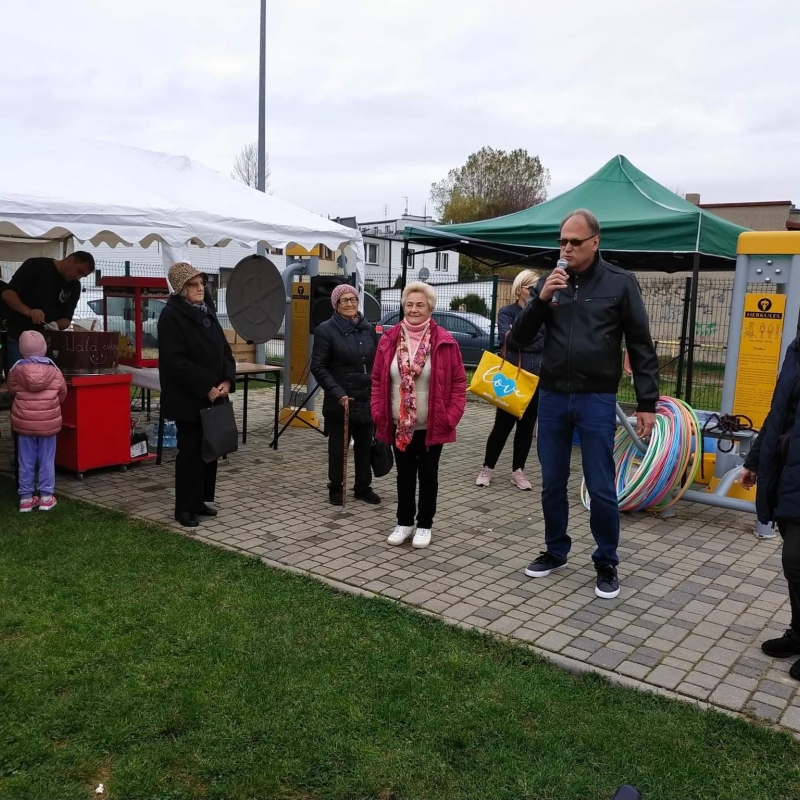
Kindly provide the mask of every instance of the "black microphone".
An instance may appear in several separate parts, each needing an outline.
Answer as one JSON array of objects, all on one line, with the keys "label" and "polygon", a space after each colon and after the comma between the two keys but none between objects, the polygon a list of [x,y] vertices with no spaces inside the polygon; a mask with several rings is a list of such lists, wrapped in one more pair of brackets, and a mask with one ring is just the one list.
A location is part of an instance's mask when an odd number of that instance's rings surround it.
[{"label": "black microphone", "polygon": [[[558,306],[560,301],[560,295],[562,290],[558,289],[553,295],[551,299],[551,306]],[[568,266],[568,262],[562,258],[558,260],[556,265],[556,269],[560,269],[566,273]]]}]

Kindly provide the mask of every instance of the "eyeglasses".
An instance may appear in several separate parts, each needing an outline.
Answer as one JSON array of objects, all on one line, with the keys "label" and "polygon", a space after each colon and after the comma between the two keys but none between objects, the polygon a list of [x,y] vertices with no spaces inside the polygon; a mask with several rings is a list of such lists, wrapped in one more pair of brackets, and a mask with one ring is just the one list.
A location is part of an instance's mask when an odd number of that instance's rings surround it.
[{"label": "eyeglasses", "polygon": [[338,303],[342,305],[356,305],[358,302],[357,298],[353,297],[348,297],[339,299]]},{"label": "eyeglasses", "polygon": [[560,238],[557,240],[559,247],[564,248],[568,245],[570,245],[574,248],[578,247],[585,242],[595,238],[595,234],[582,239],[570,238]]}]

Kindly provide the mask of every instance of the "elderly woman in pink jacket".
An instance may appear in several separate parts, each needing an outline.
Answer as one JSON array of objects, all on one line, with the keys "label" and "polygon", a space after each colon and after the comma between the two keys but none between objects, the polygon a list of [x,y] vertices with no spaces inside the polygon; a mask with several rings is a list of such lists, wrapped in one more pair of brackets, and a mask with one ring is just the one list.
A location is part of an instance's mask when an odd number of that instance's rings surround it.
[{"label": "elderly woman in pink jacket", "polygon": [[[56,438],[62,427],[61,406],[67,396],[67,387],[62,373],[46,355],[47,347],[44,337],[38,331],[25,331],[20,335],[19,344],[21,358],[10,370],[8,376],[8,389],[13,398],[11,422],[18,439],[19,491],[19,512],[29,512],[38,507],[41,511],[48,511],[55,507],[55,464]],[[37,465],[39,498],[34,495],[34,477]]]},{"label": "elderly woman in pink jacket", "polygon": [[[431,317],[436,304],[436,296],[429,284],[413,282],[407,285],[402,294],[403,321],[386,332],[380,339],[372,373],[371,411],[378,439],[393,446],[397,473],[397,525],[387,541],[391,545],[401,545],[413,536],[412,548],[426,548],[430,543],[438,493],[438,468],[443,444],[456,441],[456,427],[464,413],[466,401],[466,376],[459,346],[449,332],[436,324]],[[417,507],[417,484],[419,480],[419,502]]]}]

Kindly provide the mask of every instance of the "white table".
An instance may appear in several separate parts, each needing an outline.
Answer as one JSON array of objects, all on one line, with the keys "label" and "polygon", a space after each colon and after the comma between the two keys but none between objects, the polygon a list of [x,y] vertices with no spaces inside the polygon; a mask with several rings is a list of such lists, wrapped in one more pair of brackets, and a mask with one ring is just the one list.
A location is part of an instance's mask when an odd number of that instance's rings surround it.
[{"label": "white table", "polygon": [[[243,378],[244,384],[242,427],[242,443],[246,444],[247,436],[248,402],[248,390],[250,380],[265,380],[270,375],[275,385],[275,412],[273,434],[277,433],[279,423],[280,405],[280,386],[283,367],[274,365],[263,365],[248,363],[237,363],[236,368],[237,377]],[[150,391],[161,391],[159,368],[137,368],[126,365],[118,365],[118,372],[132,375],[132,384],[147,391],[147,411],[150,412]],[[157,447],[157,464],[161,465],[163,446],[163,415],[159,414],[158,442]],[[275,436],[271,446],[277,450],[277,436]],[[264,375],[264,378],[258,378],[257,375]]]}]

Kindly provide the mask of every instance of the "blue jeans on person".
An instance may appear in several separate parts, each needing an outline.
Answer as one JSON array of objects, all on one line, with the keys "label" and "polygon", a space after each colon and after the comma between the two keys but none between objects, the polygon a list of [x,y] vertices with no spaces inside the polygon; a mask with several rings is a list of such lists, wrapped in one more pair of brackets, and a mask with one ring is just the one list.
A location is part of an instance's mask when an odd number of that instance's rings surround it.
[{"label": "blue jeans on person", "polygon": [[38,489],[41,496],[53,495],[55,491],[55,472],[56,436],[39,437],[35,436],[18,435],[17,440],[19,480],[19,495],[25,499],[33,496],[35,488],[34,480],[36,468],[38,464]]},{"label": "blue jeans on person", "polygon": [[539,389],[537,448],[542,470],[542,505],[545,524],[546,550],[559,559],[567,559],[572,541],[567,533],[569,514],[568,486],[574,429],[579,431],[583,471],[591,501],[590,527],[597,546],[592,558],[596,566],[618,564],[619,514],[615,482],[615,466],[613,454],[616,423],[616,398],[615,394],[565,393]]}]

